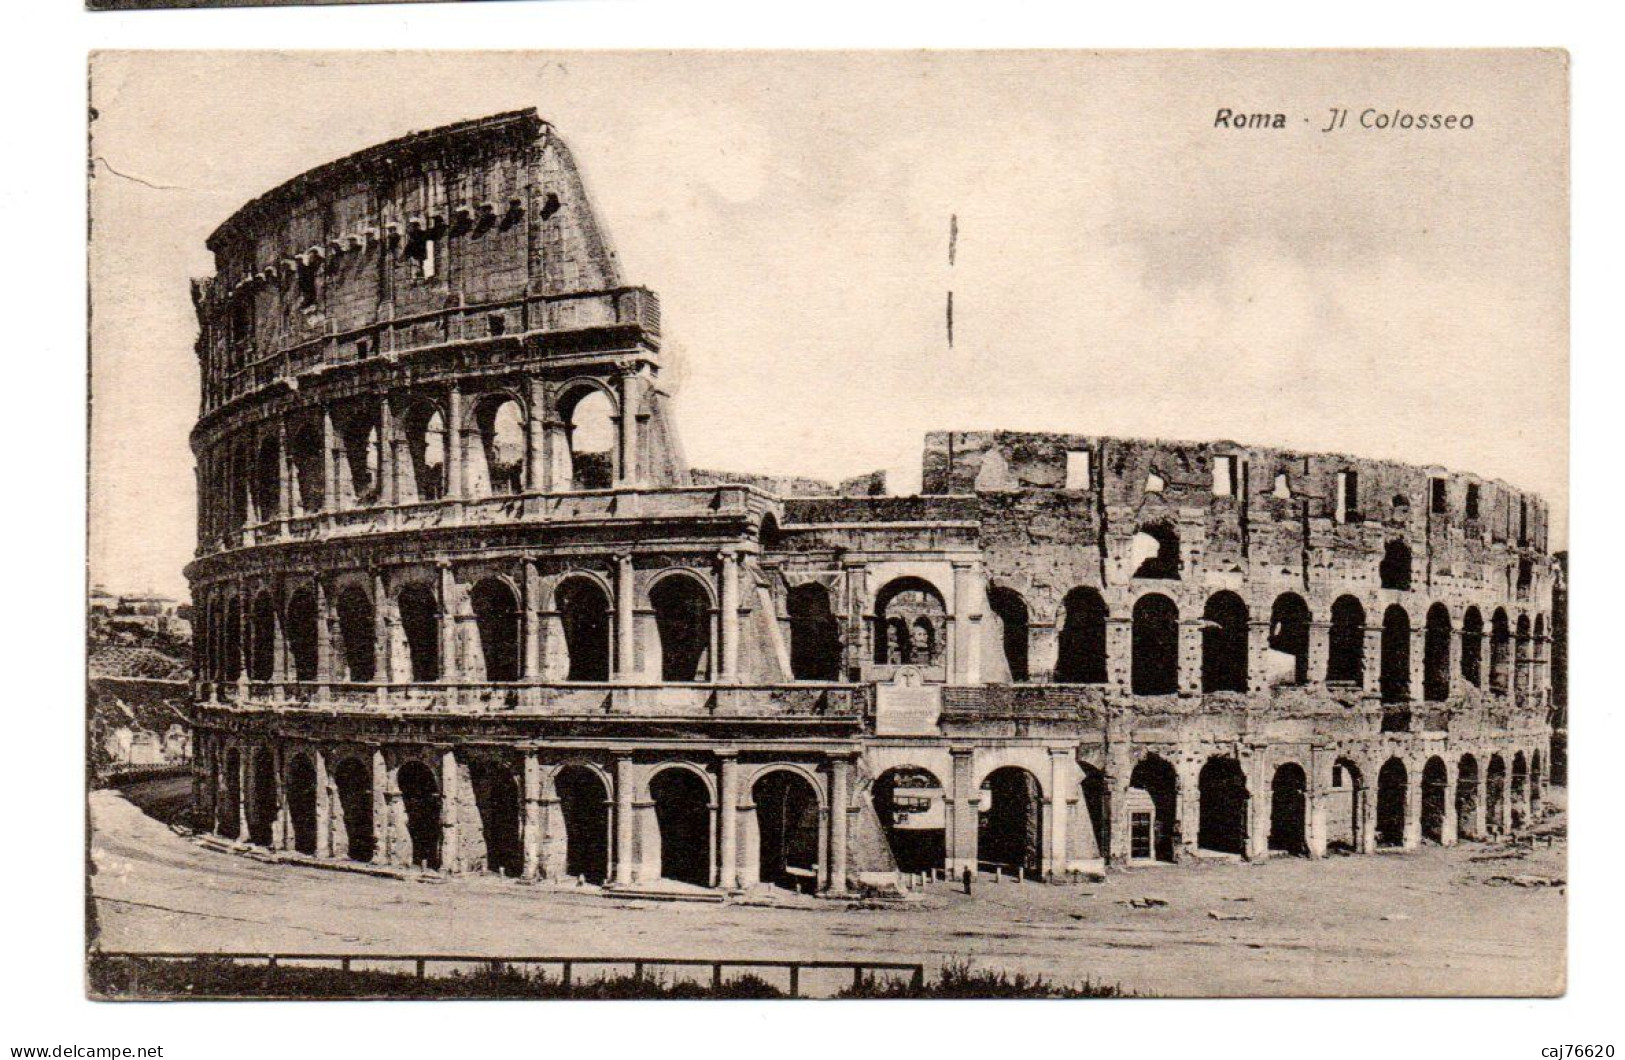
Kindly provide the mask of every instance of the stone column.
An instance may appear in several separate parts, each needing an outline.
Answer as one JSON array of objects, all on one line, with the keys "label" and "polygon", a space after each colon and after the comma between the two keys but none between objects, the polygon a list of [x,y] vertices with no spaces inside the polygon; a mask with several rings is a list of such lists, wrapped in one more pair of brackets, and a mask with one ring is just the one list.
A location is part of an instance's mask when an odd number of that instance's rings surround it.
[{"label": "stone column", "polygon": [[523,624],[522,675],[525,680],[532,681],[539,679],[542,672],[541,649],[542,635],[541,628],[540,601],[542,593],[540,575],[535,557],[526,557],[523,563]]},{"label": "stone column", "polygon": [[286,521],[291,517],[291,483],[292,479],[290,458],[288,453],[286,419],[278,421],[277,428],[278,460],[278,494],[276,511],[268,514],[279,523],[279,533],[286,533]]},{"label": "stone column", "polygon": [[641,483],[641,469],[638,465],[637,428],[638,412],[643,391],[641,378],[635,365],[622,368],[619,378],[618,454],[616,487],[635,487]]},{"label": "stone column", "polygon": [[1312,859],[1324,858],[1328,845],[1328,820],[1326,770],[1321,752],[1317,749],[1312,750],[1306,771],[1306,784],[1305,841],[1308,854]]},{"label": "stone column", "polygon": [[237,788],[238,796],[235,809],[238,817],[238,840],[245,843],[249,841],[249,830],[248,807],[254,795],[250,787],[252,776],[250,771],[251,747],[240,745],[238,749],[238,781]]},{"label": "stone column", "polygon": [[1107,673],[1108,685],[1117,691],[1126,693],[1132,690],[1132,618],[1110,615],[1106,622]]},{"label": "stone column", "polygon": [[1077,787],[1072,781],[1074,768],[1072,748],[1049,748],[1050,757],[1048,841],[1043,868],[1046,876],[1065,873],[1068,863],[1067,839],[1069,820],[1069,796]]},{"label": "stone column", "polygon": [[738,667],[740,630],[739,623],[740,595],[738,557],[730,552],[718,553],[721,586],[720,623],[721,654],[718,680],[722,682],[735,682],[738,678]]},{"label": "stone column", "polygon": [[1125,752],[1115,749],[1108,752],[1106,763],[1106,802],[1105,811],[1108,821],[1107,850],[1102,852],[1109,863],[1115,865],[1127,864],[1131,859],[1131,832],[1128,803],[1133,764]]},{"label": "stone column", "polygon": [[636,681],[635,626],[634,598],[635,594],[635,576],[632,557],[628,554],[622,554],[616,557],[615,604],[615,678],[623,682]]},{"label": "stone column", "polygon": [[719,817],[719,856],[718,887],[724,890],[734,890],[738,884],[738,816],[739,786],[737,754],[730,750],[718,753],[720,769]]},{"label": "stone column", "polygon": [[337,472],[343,457],[342,448],[339,446],[330,411],[324,409],[321,415],[323,466],[323,486],[322,511],[329,514],[338,508],[337,487],[340,476]]},{"label": "stone column", "polygon": [[1418,759],[1405,760],[1407,775],[1405,813],[1402,840],[1402,848],[1408,850],[1418,849],[1421,841],[1421,816],[1423,801],[1423,761]]},{"label": "stone column", "polygon": [[247,699],[249,660],[251,651],[250,614],[251,606],[246,579],[239,579],[237,583],[237,634],[236,641],[238,698],[240,702]]},{"label": "stone column", "polygon": [[329,685],[334,681],[333,635],[336,619],[331,598],[327,591],[324,578],[319,575],[312,578],[317,622],[316,653],[316,678],[319,683],[322,697],[326,698],[330,691]]},{"label": "stone column", "polygon": [[952,762],[947,843],[947,868],[955,877],[968,867],[974,874],[978,865],[979,795],[974,785],[974,748],[950,748]]},{"label": "stone column", "polygon": [[383,748],[374,747],[371,754],[373,829],[374,846],[372,864],[384,865],[393,864],[394,847],[393,826],[396,814],[396,803],[400,796],[392,773],[388,768]]},{"label": "stone column", "polygon": [[461,500],[465,492],[464,472],[465,454],[464,449],[463,402],[460,387],[453,383],[448,392],[445,443],[446,486],[445,495],[448,499]]},{"label": "stone column", "polygon": [[[1486,831],[1486,819],[1487,809],[1486,802],[1487,790],[1485,780],[1486,762],[1480,762],[1474,779],[1470,783],[1474,790],[1471,815],[1465,826],[1465,833],[1467,837],[1475,840],[1484,838]],[[1458,821],[1458,832],[1463,830],[1463,822]],[[1458,777],[1458,786],[1462,781]]]},{"label": "stone column", "polygon": [[525,467],[526,471],[525,489],[529,492],[550,492],[552,487],[552,467],[551,438],[547,426],[549,415],[548,390],[544,379],[533,376],[528,382]]},{"label": "stone column", "polygon": [[1030,621],[1028,626],[1029,646],[1029,670],[1030,680],[1041,683],[1052,683],[1058,660],[1058,635],[1055,624],[1040,619]]},{"label": "stone column", "polygon": [[331,782],[328,772],[326,755],[320,746],[312,746],[311,755],[315,776],[316,856],[326,858],[333,857],[333,822]]},{"label": "stone column", "polygon": [[1371,854],[1377,851],[1375,797],[1377,778],[1377,770],[1361,763],[1361,786],[1356,789],[1354,804],[1356,839],[1356,853]]},{"label": "stone column", "polygon": [[377,493],[379,502],[388,507],[396,506],[399,501],[398,465],[394,423],[390,401],[387,395],[379,401],[378,433],[379,459]]},{"label": "stone column", "polygon": [[849,856],[850,798],[849,794],[851,761],[843,755],[836,755],[830,761],[829,826],[829,870],[828,891],[834,894],[845,894],[848,890]]},{"label": "stone column", "polygon": [[372,577],[372,592],[374,611],[374,681],[380,684],[387,684],[392,680],[391,639],[390,617],[392,610],[386,591],[385,581],[381,572],[374,571]]},{"label": "stone column", "polygon": [[273,822],[272,847],[278,850],[289,850],[293,848],[293,831],[287,792],[286,775],[287,761],[280,743],[271,748],[274,782],[274,795],[276,814]]},{"label": "stone column", "polygon": [[541,765],[537,751],[527,749],[524,753],[523,776],[523,789],[524,809],[522,842],[523,846],[523,875],[525,879],[538,879],[541,875],[543,832]]},{"label": "stone column", "polygon": [[1444,806],[1441,827],[1441,845],[1447,847],[1457,845],[1459,828],[1455,795],[1457,780],[1457,765],[1444,758],[1446,773],[1446,786],[1443,799]]},{"label": "stone column", "polygon": [[455,579],[449,562],[442,561],[438,564],[439,644],[439,678],[442,683],[456,680],[456,606]]},{"label": "stone column", "polygon": [[1369,695],[1381,694],[1381,640],[1382,632],[1380,627],[1367,626],[1364,631],[1362,667],[1362,690]]},{"label": "stone column", "polygon": [[1179,780],[1176,802],[1175,815],[1179,830],[1178,842],[1175,847],[1176,856],[1187,856],[1198,850],[1200,834],[1200,790],[1199,775],[1200,765],[1189,763],[1181,756],[1174,762]]},{"label": "stone column", "polygon": [[1264,619],[1252,618],[1248,622],[1247,664],[1248,668],[1247,683],[1249,690],[1254,693],[1262,693],[1268,691],[1268,659],[1269,653],[1270,623],[1267,613]]},{"label": "stone column", "polygon": [[622,754],[615,757],[615,864],[613,870],[615,883],[619,886],[630,886],[634,881],[634,855],[633,842],[635,822],[634,817],[634,764],[628,755]]},{"label": "stone column", "polygon": [[1309,634],[1307,668],[1307,679],[1310,684],[1324,685],[1329,665],[1330,643],[1330,621],[1310,621]]},{"label": "stone column", "polygon": [[461,871],[460,824],[462,801],[462,785],[459,764],[454,750],[446,748],[441,753],[441,870],[451,874]]},{"label": "stone column", "polygon": [[1408,699],[1415,704],[1425,701],[1425,670],[1426,632],[1425,625],[1411,630],[1409,648]]},{"label": "stone column", "polygon": [[1178,686],[1180,693],[1199,696],[1202,692],[1202,619],[1181,619],[1178,626]]},{"label": "stone column", "polygon": [[1248,789],[1247,811],[1244,817],[1246,832],[1243,845],[1244,857],[1251,862],[1268,858],[1268,843],[1274,793],[1261,749],[1255,749],[1250,753],[1242,755],[1240,759]]}]

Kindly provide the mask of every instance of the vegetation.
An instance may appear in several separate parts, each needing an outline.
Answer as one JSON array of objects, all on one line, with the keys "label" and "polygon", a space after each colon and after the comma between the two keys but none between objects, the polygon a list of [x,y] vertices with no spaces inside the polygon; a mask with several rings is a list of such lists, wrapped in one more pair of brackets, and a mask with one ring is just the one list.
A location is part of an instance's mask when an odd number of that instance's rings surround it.
[{"label": "vegetation", "polygon": [[916,988],[911,982],[892,980],[875,982],[866,979],[861,986],[849,987],[836,996],[843,998],[903,999],[914,998],[978,999],[1038,998],[1117,998],[1137,996],[1116,984],[1097,983],[1088,979],[1076,984],[1057,983],[1040,976],[973,968],[969,961],[951,961],[940,968],[937,977]]}]

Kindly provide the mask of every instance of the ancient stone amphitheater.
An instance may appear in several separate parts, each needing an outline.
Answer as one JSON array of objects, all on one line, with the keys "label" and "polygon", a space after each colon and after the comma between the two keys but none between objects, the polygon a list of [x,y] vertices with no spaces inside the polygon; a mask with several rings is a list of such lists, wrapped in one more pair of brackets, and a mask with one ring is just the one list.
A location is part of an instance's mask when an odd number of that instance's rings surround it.
[{"label": "ancient stone amphitheater", "polygon": [[1068,435],[939,432],[926,438],[921,494],[885,496],[881,475],[828,486],[690,469],[661,383],[659,300],[625,280],[569,151],[552,126],[525,110],[411,135],[311,170],[245,205],[209,238],[217,274],[194,284],[203,406],[193,436],[200,496],[197,557],[188,570],[198,620],[195,811],[219,835],[311,856],[642,890],[731,890],[767,884],[836,894],[941,867],[1054,877],[1134,861],[1362,852],[1504,832],[1541,811],[1548,761],[1552,563],[1541,499],[1464,472],[1223,442],[1179,443]]}]

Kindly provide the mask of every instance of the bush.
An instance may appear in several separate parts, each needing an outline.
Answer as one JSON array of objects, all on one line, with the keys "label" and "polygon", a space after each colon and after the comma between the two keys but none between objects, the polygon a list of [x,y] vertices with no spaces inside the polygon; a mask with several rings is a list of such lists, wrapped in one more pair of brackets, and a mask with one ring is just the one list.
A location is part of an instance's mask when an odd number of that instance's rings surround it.
[{"label": "bush", "polygon": [[970,961],[952,961],[940,968],[937,978],[917,987],[910,982],[892,980],[879,983],[867,980],[860,986],[848,987],[837,996],[842,998],[869,999],[941,998],[966,999],[1049,998],[1115,998],[1135,996],[1116,984],[1109,985],[1086,980],[1080,984],[1059,984],[1040,976],[972,968]]}]

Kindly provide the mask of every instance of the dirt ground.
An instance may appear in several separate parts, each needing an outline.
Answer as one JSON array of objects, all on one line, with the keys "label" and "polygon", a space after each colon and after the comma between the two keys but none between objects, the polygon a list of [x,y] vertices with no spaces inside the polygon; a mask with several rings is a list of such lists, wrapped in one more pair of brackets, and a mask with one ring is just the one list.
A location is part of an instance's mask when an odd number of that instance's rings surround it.
[{"label": "dirt ground", "polygon": [[[1280,857],[1261,864],[1209,863],[1113,871],[1105,883],[1061,886],[979,880],[970,899],[949,883],[931,884],[918,901],[875,909],[806,900],[804,909],[632,901],[489,878],[416,882],[259,861],[206,848],[176,834],[115,790],[92,793],[93,890],[104,949],[462,954],[925,961],[929,969],[949,960],[1074,982],[1091,979],[1158,996],[1348,996],[1555,995],[1565,988],[1566,887],[1522,884],[1565,877],[1566,840],[1531,849],[1482,844],[1320,861]],[[1564,831],[1561,809],[1541,830]],[[1143,908],[1128,903],[1149,897],[1167,903]]]}]

